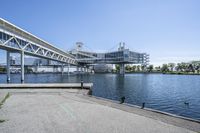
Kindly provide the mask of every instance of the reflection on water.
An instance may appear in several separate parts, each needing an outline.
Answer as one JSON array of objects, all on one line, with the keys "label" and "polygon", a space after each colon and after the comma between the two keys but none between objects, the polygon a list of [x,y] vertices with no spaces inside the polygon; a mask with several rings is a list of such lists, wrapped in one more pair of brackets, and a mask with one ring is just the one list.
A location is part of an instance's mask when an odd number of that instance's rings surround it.
[{"label": "reflection on water", "polygon": [[[93,91],[93,95],[110,99],[116,100],[120,100],[121,97],[125,96],[125,102],[128,103],[141,106],[143,102],[145,102],[145,106],[151,108],[167,112],[200,120],[200,76],[196,75],[173,75],[151,74],[127,74],[123,76],[116,74],[95,74],[77,75],[73,75],[67,76],[69,75],[53,74],[29,74],[25,76],[25,82],[34,83],[50,83],[48,82],[57,83],[79,82],[82,80],[85,82],[93,82],[94,84]],[[11,74],[11,82],[20,82],[20,76],[16,74]],[[0,74],[0,83],[6,82],[6,75]]]}]

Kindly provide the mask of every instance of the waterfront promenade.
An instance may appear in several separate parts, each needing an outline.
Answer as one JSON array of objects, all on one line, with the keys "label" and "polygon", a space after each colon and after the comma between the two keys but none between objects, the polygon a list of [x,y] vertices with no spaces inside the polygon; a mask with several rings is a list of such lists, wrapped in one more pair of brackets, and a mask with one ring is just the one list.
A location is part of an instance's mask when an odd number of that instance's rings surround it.
[{"label": "waterfront promenade", "polygon": [[10,97],[6,101],[0,110],[0,119],[3,119],[7,121],[0,123],[0,132],[5,133],[107,133],[175,133],[191,133],[200,131],[200,124],[195,122],[190,121],[149,111],[116,103],[112,101],[99,98],[92,97],[87,95],[88,90],[72,89],[1,89],[0,92],[1,95],[5,94],[8,92],[10,93]]}]

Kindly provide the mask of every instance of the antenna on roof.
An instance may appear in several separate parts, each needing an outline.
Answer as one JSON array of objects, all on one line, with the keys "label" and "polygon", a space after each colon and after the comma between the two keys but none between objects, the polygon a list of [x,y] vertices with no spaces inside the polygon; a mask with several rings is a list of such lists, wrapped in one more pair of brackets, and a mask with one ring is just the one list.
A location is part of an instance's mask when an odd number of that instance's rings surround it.
[{"label": "antenna on roof", "polygon": [[76,42],[76,50],[78,51],[82,50],[83,43],[81,42]]},{"label": "antenna on roof", "polygon": [[125,49],[125,42],[120,42],[119,45],[118,51],[121,51]]}]

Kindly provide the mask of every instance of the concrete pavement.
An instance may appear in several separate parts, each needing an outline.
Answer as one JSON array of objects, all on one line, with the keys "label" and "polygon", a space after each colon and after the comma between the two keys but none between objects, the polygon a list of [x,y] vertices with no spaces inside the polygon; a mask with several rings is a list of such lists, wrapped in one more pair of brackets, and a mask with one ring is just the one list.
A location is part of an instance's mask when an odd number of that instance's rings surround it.
[{"label": "concrete pavement", "polygon": [[[83,95],[88,93],[84,90],[66,89],[52,89],[48,90],[44,89],[26,89],[14,90],[4,89],[0,91],[3,93],[10,92],[11,96],[5,102],[2,109],[0,109],[0,118],[6,119],[6,122],[0,124],[0,132],[5,133],[192,133],[194,132],[181,126],[176,126],[172,123],[166,123],[158,119],[151,118],[137,113],[133,113],[119,109],[111,107],[110,106],[112,103],[102,100],[86,96]],[[196,126],[200,126],[200,124],[196,123],[195,127]]]}]

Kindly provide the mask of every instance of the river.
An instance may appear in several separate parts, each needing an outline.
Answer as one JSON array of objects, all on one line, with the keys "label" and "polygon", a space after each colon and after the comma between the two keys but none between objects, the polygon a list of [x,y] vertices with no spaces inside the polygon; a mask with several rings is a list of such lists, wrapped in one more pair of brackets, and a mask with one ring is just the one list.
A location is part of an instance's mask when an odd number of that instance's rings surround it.
[{"label": "river", "polygon": [[[110,99],[114,100],[118,100],[125,95],[125,102],[128,103],[141,106],[144,101],[146,107],[166,112],[195,119],[200,120],[200,76],[196,75],[178,75],[156,74],[125,74],[124,76],[117,74],[92,74],[72,75],[68,76],[67,74],[62,75],[60,74],[25,74],[25,82],[30,83],[58,83],[79,82],[82,80],[85,82],[91,82],[94,84],[93,89],[93,95],[96,96]],[[16,83],[20,82],[20,74],[11,74],[11,82]],[[0,83],[6,83],[6,74],[0,74]]]}]

